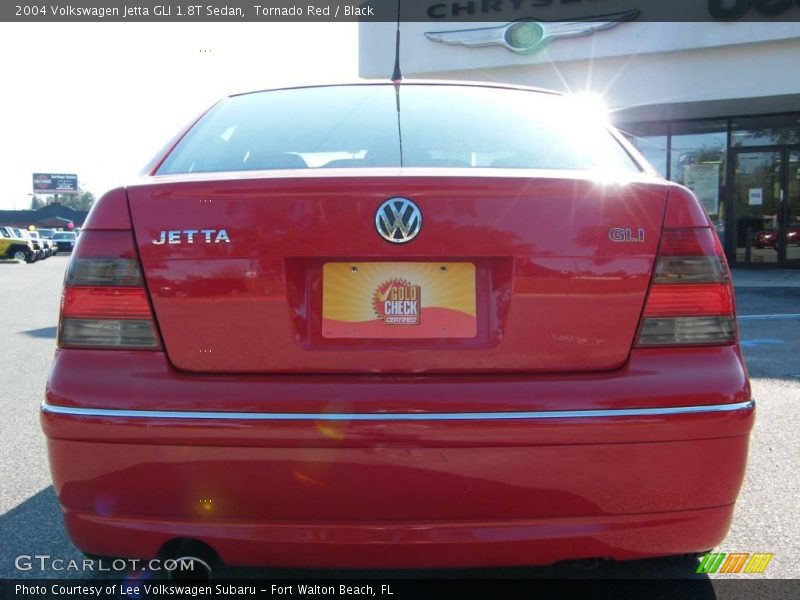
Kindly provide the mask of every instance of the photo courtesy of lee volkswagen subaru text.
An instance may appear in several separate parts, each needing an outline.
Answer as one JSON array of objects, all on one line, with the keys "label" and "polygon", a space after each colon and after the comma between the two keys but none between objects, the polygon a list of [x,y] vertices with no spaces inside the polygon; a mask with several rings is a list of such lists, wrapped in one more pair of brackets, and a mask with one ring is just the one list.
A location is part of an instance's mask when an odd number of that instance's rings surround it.
[{"label": "photo courtesy of lee volkswagen subaru text", "polygon": [[738,342],[731,279],[715,231],[691,191],[660,178],[624,138],[577,99],[540,90],[474,84],[404,82],[290,88],[232,96],[212,107],[157,158],[140,181],[107,193],[92,209],[71,258],[63,294],[56,356],[41,414],[55,487],[70,536],[85,554],[149,559],[177,542],[204,548],[225,564],[318,567],[449,567],[544,564],[580,558],[628,559],[703,552],[720,543],[727,533],[744,472],[754,407]]}]

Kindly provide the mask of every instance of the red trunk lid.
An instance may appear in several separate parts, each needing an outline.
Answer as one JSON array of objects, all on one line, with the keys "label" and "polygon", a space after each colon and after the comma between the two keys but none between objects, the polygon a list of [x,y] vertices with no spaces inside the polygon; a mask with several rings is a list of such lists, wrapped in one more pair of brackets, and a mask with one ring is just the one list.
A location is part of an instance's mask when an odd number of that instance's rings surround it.
[{"label": "red trunk lid", "polygon": [[[619,368],[631,350],[651,276],[665,209],[667,183],[649,178],[623,184],[604,184],[585,178],[566,178],[564,173],[540,172],[534,177],[518,172],[375,169],[368,171],[318,171],[298,177],[285,172],[163,177],[128,190],[136,240],[165,348],[174,367],[193,372],[380,372],[585,371]],[[391,197],[409,198],[420,208],[423,224],[418,236],[406,244],[393,244],[380,237],[376,227],[376,210]],[[410,303],[388,305],[388,310],[411,308],[412,317],[390,325],[380,303],[387,298]],[[401,294],[378,289],[374,282],[403,284]]]}]

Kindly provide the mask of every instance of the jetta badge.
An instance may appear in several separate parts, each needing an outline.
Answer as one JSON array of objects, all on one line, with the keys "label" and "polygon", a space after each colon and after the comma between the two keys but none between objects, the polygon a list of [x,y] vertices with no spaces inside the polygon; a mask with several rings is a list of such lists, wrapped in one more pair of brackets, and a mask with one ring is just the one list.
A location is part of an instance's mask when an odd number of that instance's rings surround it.
[{"label": "jetta badge", "polygon": [[428,32],[424,34],[429,40],[447,44],[455,44],[473,47],[500,45],[511,51],[521,55],[529,55],[534,54],[545,48],[552,40],[564,37],[577,37],[591,34],[596,31],[611,28],[624,21],[631,21],[639,17],[640,11],[635,9],[628,11],[582,18],[568,21],[544,21],[528,18],[519,19],[502,26],[445,31]]},{"label": "jetta badge", "polygon": [[400,244],[410,242],[419,234],[422,226],[422,215],[418,207],[409,199],[398,197],[394,197],[385,201],[377,210],[375,216],[375,225],[378,232],[384,239],[392,243]]},{"label": "jetta badge", "polygon": [[152,244],[156,245],[169,244],[181,244],[186,243],[190,244],[199,243],[230,243],[229,235],[225,229],[188,229],[186,230],[164,230],[160,231],[159,239],[152,240]]}]

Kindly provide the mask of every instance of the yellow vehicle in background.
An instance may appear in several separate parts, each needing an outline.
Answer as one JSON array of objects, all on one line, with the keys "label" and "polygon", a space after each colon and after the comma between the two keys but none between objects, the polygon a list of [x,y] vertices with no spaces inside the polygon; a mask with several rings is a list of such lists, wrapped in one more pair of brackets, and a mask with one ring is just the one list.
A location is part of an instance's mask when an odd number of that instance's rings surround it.
[{"label": "yellow vehicle in background", "polygon": [[19,236],[11,227],[0,227],[0,258],[9,259],[23,260],[27,263],[33,262],[38,258],[30,239],[26,239]]}]

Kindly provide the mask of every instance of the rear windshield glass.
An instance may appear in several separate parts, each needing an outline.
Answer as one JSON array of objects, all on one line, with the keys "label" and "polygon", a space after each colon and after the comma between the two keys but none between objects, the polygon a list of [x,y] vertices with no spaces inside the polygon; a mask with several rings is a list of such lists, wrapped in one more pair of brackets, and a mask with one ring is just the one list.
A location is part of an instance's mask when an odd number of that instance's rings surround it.
[{"label": "rear windshield glass", "polygon": [[459,86],[425,85],[365,85],[309,88],[261,92],[227,98],[207,113],[178,144],[158,170],[159,174],[283,169],[399,167],[558,169],[637,173],[639,168],[596,116],[585,112],[565,97],[528,91]]},{"label": "rear windshield glass", "polygon": [[54,239],[59,240],[71,240],[76,238],[76,235],[74,233],[66,232],[58,232],[53,235]]}]

